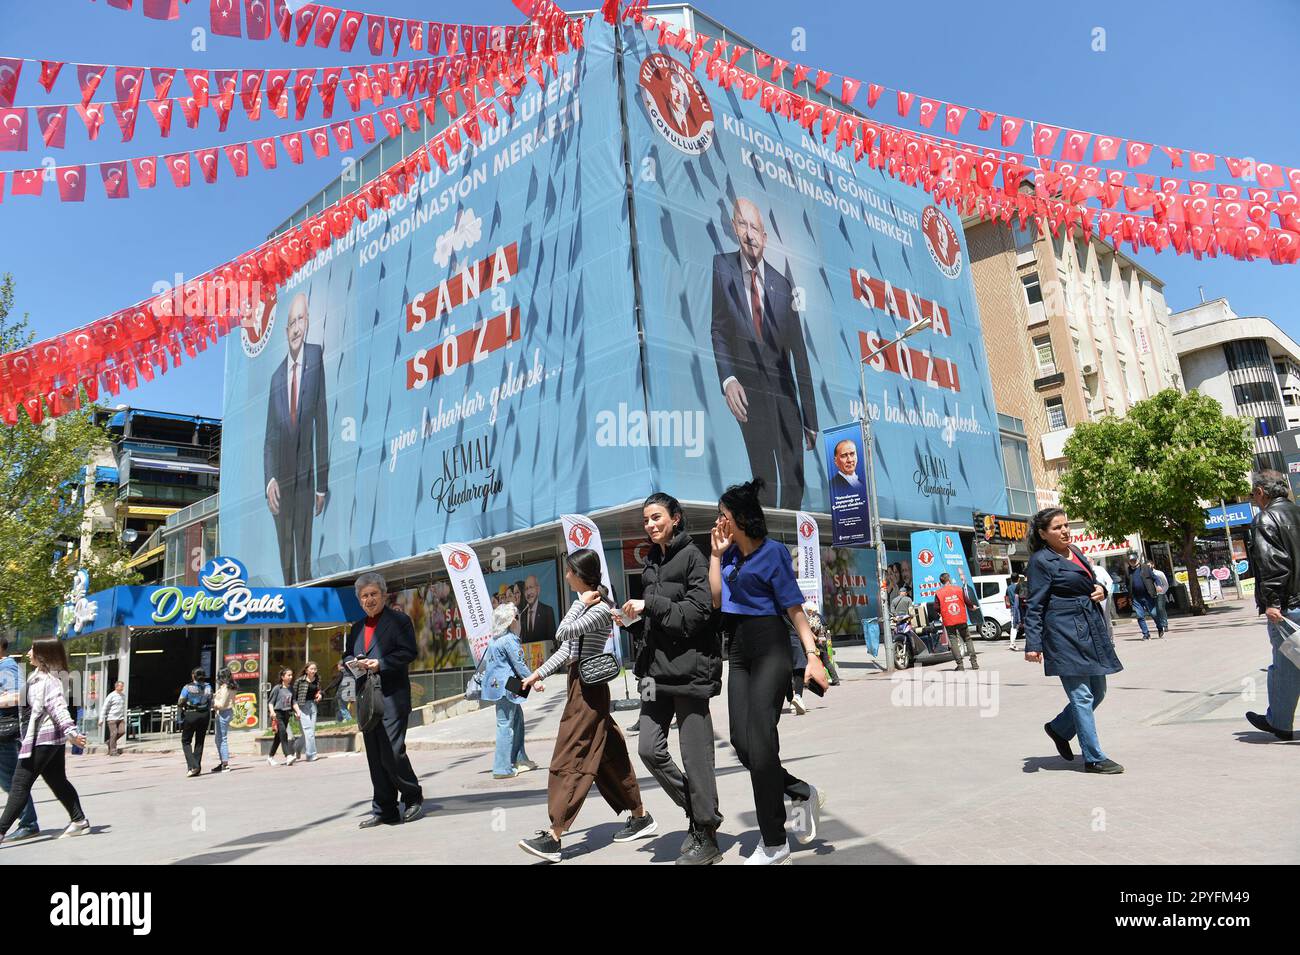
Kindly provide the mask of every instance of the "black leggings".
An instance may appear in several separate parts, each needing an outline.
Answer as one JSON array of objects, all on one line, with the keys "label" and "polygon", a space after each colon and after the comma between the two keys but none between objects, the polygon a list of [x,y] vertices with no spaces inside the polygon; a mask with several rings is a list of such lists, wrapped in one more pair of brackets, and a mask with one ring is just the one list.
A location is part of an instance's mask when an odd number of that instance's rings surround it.
[{"label": "black leggings", "polygon": [[275,710],[277,727],[276,734],[268,756],[274,757],[279,748],[287,758],[293,754],[288,737],[289,722],[293,715],[292,710]]},{"label": "black leggings", "polygon": [[70,822],[78,822],[85,819],[76,790],[68,780],[66,775],[64,746],[60,744],[35,746],[30,756],[18,762],[3,814],[0,818],[0,836],[6,834],[21,814],[28,800],[33,784],[38,777],[44,781],[69,814]]},{"label": "black leggings", "polygon": [[728,702],[731,743],[741,763],[749,770],[759,825],[765,846],[780,846],[786,843],[784,797],[805,801],[811,794],[809,786],[786,771],[780,761],[777,725],[785,695],[792,687],[792,667],[789,638],[784,621],[776,616],[727,615],[732,637],[729,648]]}]

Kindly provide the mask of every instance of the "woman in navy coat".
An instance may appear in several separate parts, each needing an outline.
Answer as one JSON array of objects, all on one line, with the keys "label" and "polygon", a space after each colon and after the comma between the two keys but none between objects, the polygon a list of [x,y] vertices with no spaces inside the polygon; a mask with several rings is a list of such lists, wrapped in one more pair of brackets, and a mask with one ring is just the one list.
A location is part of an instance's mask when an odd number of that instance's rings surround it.
[{"label": "woman in navy coat", "polygon": [[1088,561],[1077,548],[1071,547],[1068,518],[1062,508],[1041,509],[1033,518],[1030,538],[1032,554],[1028,569],[1029,596],[1024,618],[1025,661],[1043,663],[1045,675],[1059,677],[1070,700],[1060,714],[1043,727],[1065,760],[1075,759],[1069,741],[1077,735],[1088,772],[1107,774],[1123,773],[1123,766],[1106,757],[1098,739],[1094,713],[1106,694],[1106,675],[1121,671],[1105,616],[1106,588],[1098,581]]}]

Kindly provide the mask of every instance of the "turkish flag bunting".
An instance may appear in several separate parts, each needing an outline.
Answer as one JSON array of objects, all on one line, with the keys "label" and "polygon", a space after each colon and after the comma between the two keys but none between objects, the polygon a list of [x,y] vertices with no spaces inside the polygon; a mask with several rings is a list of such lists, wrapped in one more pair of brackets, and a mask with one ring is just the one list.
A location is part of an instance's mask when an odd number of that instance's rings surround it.
[{"label": "turkish flag bunting", "polygon": [[1270,189],[1282,188],[1286,182],[1281,168],[1271,163],[1256,163],[1255,176],[1260,185]]},{"label": "turkish flag bunting", "polygon": [[232,104],[235,94],[239,91],[240,83],[240,70],[215,70],[214,74],[215,88],[218,95]]},{"label": "turkish flag bunting", "polygon": [[1174,147],[1162,146],[1162,150],[1166,152],[1172,168],[1179,168],[1183,166],[1183,151]]},{"label": "turkish flag bunting", "polygon": [[772,62],[771,79],[774,84],[785,70],[788,65],[788,61],[780,58],[774,58]]},{"label": "turkish flag bunting", "polygon": [[239,10],[235,0],[210,0],[210,12],[211,30],[213,34],[221,36],[241,37],[241,31]]},{"label": "turkish flag bunting", "polygon": [[353,147],[353,139],[350,121],[344,121],[333,124],[331,127],[338,149],[342,151],[350,151]]},{"label": "turkish flag bunting", "polygon": [[62,106],[36,107],[37,123],[42,133],[46,146],[50,148],[63,148],[65,143],[67,115],[67,106]]},{"label": "turkish flag bunting", "polygon": [[86,106],[76,105],[76,110],[81,117],[87,129],[88,138],[93,141],[97,139],[104,119],[102,104],[93,103]]},{"label": "turkish flag bunting", "polygon": [[922,98],[920,102],[919,121],[920,125],[927,128],[931,126],[935,118],[939,115],[941,104],[938,102],[930,99]]},{"label": "turkish flag bunting", "polygon": [[163,159],[172,177],[174,184],[177,188],[183,188],[190,185],[190,156],[187,152],[165,155]]},{"label": "turkish flag bunting", "polygon": [[271,19],[270,0],[244,0],[244,14],[246,34],[249,40],[261,41],[269,38],[272,26]]},{"label": "turkish flag bunting", "polygon": [[1224,160],[1228,168],[1231,175],[1236,178],[1253,178],[1254,174],[1254,161],[1248,159],[1244,160],[1225,156]]},{"label": "turkish flag bunting", "polygon": [[469,138],[476,144],[481,144],[482,140],[481,128],[476,115],[469,115],[462,120],[461,124]]},{"label": "turkish flag bunting", "polygon": [[136,105],[141,97],[144,77],[144,67],[127,67],[117,66],[114,73],[116,101]]},{"label": "turkish flag bunting", "polygon": [[156,99],[167,98],[170,93],[176,70],[172,68],[151,67],[150,74]]},{"label": "turkish flag bunting", "polygon": [[1001,125],[1001,145],[1005,147],[1010,147],[1014,145],[1024,124],[1025,120],[1008,116],[1004,116]]},{"label": "turkish flag bunting", "polygon": [[1062,159],[1074,162],[1080,162],[1084,160],[1087,147],[1092,134],[1084,131],[1070,130],[1066,133],[1065,141],[1062,150]]},{"label": "turkish flag bunting", "polygon": [[367,32],[368,46],[372,55],[379,56],[383,55],[385,21],[385,17],[367,14]]},{"label": "turkish flag bunting", "polygon": [[859,80],[844,77],[842,78],[841,99],[846,105],[851,105],[857,94],[862,84]]},{"label": "turkish flag bunting", "polygon": [[387,20],[387,31],[392,40],[393,45],[391,55],[397,55],[400,48],[405,25],[405,21],[401,18],[389,17]]},{"label": "turkish flag bunting", "polygon": [[121,132],[122,142],[129,142],[133,136],[137,115],[137,110],[135,106],[114,102],[112,107]]},{"label": "turkish flag bunting", "polygon": [[240,86],[241,99],[245,110],[251,115],[260,107],[264,70],[244,70]]},{"label": "turkish flag bunting", "polygon": [[295,164],[301,164],[303,161],[303,153],[302,132],[294,132],[279,136],[282,145],[290,159]]},{"label": "turkish flag bunting", "polygon": [[402,113],[407,129],[414,133],[419,132],[421,124],[418,109],[414,104],[402,104],[401,109]]},{"label": "turkish flag bunting", "polygon": [[396,110],[392,108],[383,109],[379,114],[380,119],[391,137],[396,137],[400,135],[401,129],[400,121]]},{"label": "turkish flag bunting", "polygon": [[350,108],[354,113],[360,109],[360,100],[361,94],[359,85],[355,78],[351,77],[341,84]]},{"label": "turkish flag bunting", "polygon": [[0,107],[11,107],[13,104],[24,60],[12,58],[0,58]]},{"label": "turkish flag bunting", "polygon": [[415,51],[421,51],[424,49],[423,32],[423,25],[422,21],[412,20],[406,20],[406,29],[408,46]]},{"label": "turkish flag bunting", "polygon": [[27,146],[27,107],[17,107],[12,109],[0,108],[0,152],[26,152]]},{"label": "turkish flag bunting", "polygon": [[248,143],[236,143],[222,147],[237,178],[245,177],[248,172]]},{"label": "turkish flag bunting", "polygon": [[1127,144],[1126,151],[1127,166],[1131,167],[1143,165],[1149,160],[1152,150],[1152,144],[1131,141]]},{"label": "turkish flag bunting", "polygon": [[1219,197],[1226,199],[1239,200],[1243,198],[1242,192],[1244,187],[1237,185],[1232,185],[1220,184],[1215,186],[1215,190]]},{"label": "turkish flag bunting", "polygon": [[899,116],[906,117],[910,111],[911,106],[916,94],[908,92],[898,91],[897,96],[897,112]]},{"label": "turkish flag bunting", "polygon": [[157,158],[147,156],[135,158],[131,160],[136,176],[138,186],[143,189],[155,188],[156,182]]},{"label": "turkish flag bunting", "polygon": [[[371,116],[364,116],[356,118],[356,123],[361,136],[364,142],[368,144],[374,142],[376,138],[374,124],[374,118]],[[429,103],[433,103],[430,99]]]},{"label": "turkish flag bunting", "polygon": [[288,85],[291,71],[286,69],[266,71],[264,82],[266,90],[267,102],[273,112],[278,109],[284,101],[286,89]]},{"label": "turkish flag bunting", "polygon": [[77,73],[78,81],[82,94],[82,105],[88,105],[97,91],[107,67],[102,65],[77,64]]},{"label": "turkish flag bunting", "polygon": [[946,130],[951,135],[959,135],[961,127],[968,110],[965,107],[949,104],[946,109]]},{"label": "turkish flag bunting", "polygon": [[997,118],[997,113],[993,111],[978,110],[979,117],[978,130],[988,130],[992,128]]},{"label": "turkish flag bunting", "polygon": [[1214,169],[1216,158],[1214,154],[1194,151],[1190,153],[1190,169],[1193,171],[1208,171]]},{"label": "turkish flag bunting", "polygon": [[1210,192],[1210,184],[1204,182],[1194,181],[1188,183],[1189,189],[1189,193],[1195,196],[1207,196]]},{"label": "turkish flag bunting", "polygon": [[230,115],[233,103],[232,99],[223,96],[213,102],[212,108],[218,117],[218,129],[223,132],[226,130]]},{"label": "turkish flag bunting", "polygon": [[328,49],[343,12],[337,8],[322,5],[319,9],[315,18],[315,46]]},{"label": "turkish flag bunting", "polygon": [[142,0],[143,13],[145,17],[158,20],[174,20],[178,18],[178,5],[177,0]]},{"label": "turkish flag bunting", "polygon": [[310,98],[315,79],[316,69],[297,70],[294,80],[295,106],[295,118],[300,120],[304,117]]},{"label": "turkish flag bunting", "polygon": [[1034,130],[1033,139],[1033,150],[1035,154],[1041,156],[1048,155],[1054,151],[1056,143],[1061,131],[1059,127],[1043,124],[1037,124]]},{"label": "turkish flag bunting", "polygon": [[114,161],[100,164],[100,170],[104,185],[107,198],[112,199],[125,199],[129,197],[129,179],[127,173],[128,161]]},{"label": "turkish flag bunting", "polygon": [[293,15],[293,22],[296,33],[294,41],[296,46],[301,47],[305,46],[308,39],[312,34],[318,9],[317,5],[309,3],[299,8]]},{"label": "turkish flag bunting", "polygon": [[59,167],[54,171],[61,201],[68,202],[72,201],[79,202],[84,200],[86,186],[84,165]]},{"label": "turkish flag bunting", "polygon": [[200,114],[200,109],[194,96],[188,96],[175,99],[174,102],[181,110],[187,126],[192,129],[197,128]]},{"label": "turkish flag bunting", "polygon": [[193,151],[193,154],[204,180],[210,184],[216,182],[218,171],[217,148],[207,148]]},{"label": "turkish flag bunting", "polygon": [[452,153],[458,154],[462,148],[462,142],[459,130],[455,125],[447,127],[444,133],[444,137],[448,147]]},{"label": "turkish flag bunting", "polygon": [[41,60],[41,73],[39,79],[41,85],[48,94],[52,91],[52,87],[58,76],[64,64],[63,62],[50,60]]},{"label": "turkish flag bunting", "polygon": [[318,127],[310,131],[309,136],[309,141],[314,153],[317,158],[326,158],[329,154],[329,149],[328,136],[325,127]]},{"label": "turkish flag bunting", "polygon": [[363,25],[365,16],[361,11],[349,10],[343,13],[339,26],[339,49],[346,53],[351,51]]},{"label": "turkish flag bunting", "polygon": [[205,108],[209,105],[210,85],[210,78],[207,70],[185,69],[184,72],[196,104],[200,108]]},{"label": "turkish flag bunting", "polygon": [[275,141],[273,137],[270,137],[253,141],[252,146],[255,153],[265,169],[275,169],[277,165],[277,153],[275,147]]},{"label": "turkish flag bunting", "polygon": [[871,82],[868,86],[868,91],[867,104],[868,108],[874,108],[885,90],[883,86]]}]

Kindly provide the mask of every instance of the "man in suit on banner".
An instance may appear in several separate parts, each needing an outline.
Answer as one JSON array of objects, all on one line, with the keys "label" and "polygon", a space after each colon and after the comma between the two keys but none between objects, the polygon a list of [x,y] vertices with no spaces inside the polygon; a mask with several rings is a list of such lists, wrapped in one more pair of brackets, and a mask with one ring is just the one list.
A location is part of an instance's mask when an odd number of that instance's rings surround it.
[{"label": "man in suit on banner", "polygon": [[852,495],[866,496],[865,481],[858,472],[858,456],[856,443],[850,439],[844,439],[837,443],[834,449],[834,461],[836,469],[831,478],[832,495],[837,498]]},{"label": "man in suit on banner", "polygon": [[305,343],[309,327],[307,295],[299,292],[291,301],[287,321],[288,355],[272,376],[268,405],[264,458],[264,477],[268,507],[274,517],[285,584],[290,585],[311,579],[310,549],[313,518],[324,510],[327,496],[329,455],[328,428],[322,345]]},{"label": "man in suit on banner", "polygon": [[556,634],[556,627],[554,609],[540,602],[540,587],[538,579],[535,575],[529,575],[525,580],[524,593],[525,605],[521,613],[521,642],[544,641],[549,653]]},{"label": "man in suit on banner", "polygon": [[762,215],[753,201],[739,197],[733,206],[732,225],[740,245],[738,252],[715,255],[713,263],[712,304],[712,342],[720,384],[729,408],[740,425],[753,476],[765,480],[764,504],[794,510],[802,505],[804,486],[804,452],[815,448],[817,422],[811,372],[800,319],[794,307],[792,283],[763,258],[767,237]]}]

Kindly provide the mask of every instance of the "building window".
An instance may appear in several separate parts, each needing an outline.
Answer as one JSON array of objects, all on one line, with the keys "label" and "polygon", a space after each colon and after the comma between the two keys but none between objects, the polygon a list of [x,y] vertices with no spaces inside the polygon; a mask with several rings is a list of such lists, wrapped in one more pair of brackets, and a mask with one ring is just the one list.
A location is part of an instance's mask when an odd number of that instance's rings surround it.
[{"label": "building window", "polygon": [[1225,356],[1230,370],[1236,371],[1248,369],[1269,368],[1272,364],[1271,357],[1263,343],[1257,339],[1229,342],[1224,346]]},{"label": "building window", "polygon": [[1036,238],[1032,224],[1022,227],[1012,227],[1012,233],[1016,251],[1019,252],[1027,251],[1032,249]]},{"label": "building window", "polygon": [[1049,431],[1064,430],[1067,426],[1067,422],[1062,398],[1049,398],[1045,403]]},{"label": "building window", "polygon": [[1043,303],[1043,298],[1039,278],[1036,272],[1021,277],[1028,303],[1031,306]]},{"label": "building window", "polygon": [[1284,418],[1274,416],[1260,416],[1255,418],[1255,433],[1258,438],[1274,437],[1286,429]]},{"label": "building window", "polygon": [[1033,343],[1038,365],[1040,376],[1055,374],[1057,370],[1050,336],[1034,339]]},{"label": "building window", "polygon": [[1240,384],[1232,385],[1234,400],[1239,405],[1261,402],[1277,403],[1279,399],[1276,387],[1272,382],[1247,382]]},{"label": "building window", "polygon": [[1036,495],[1026,439],[1001,433],[1002,458],[1007,481],[1008,503],[1010,513],[1018,515],[1029,515],[1036,511]]}]

